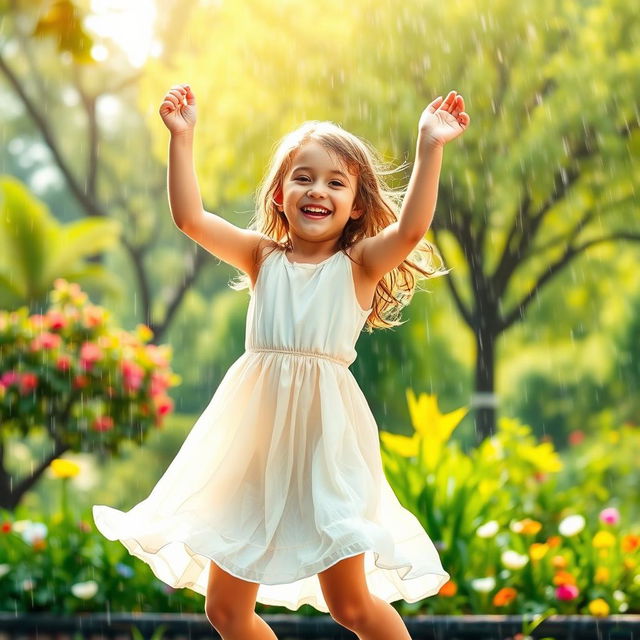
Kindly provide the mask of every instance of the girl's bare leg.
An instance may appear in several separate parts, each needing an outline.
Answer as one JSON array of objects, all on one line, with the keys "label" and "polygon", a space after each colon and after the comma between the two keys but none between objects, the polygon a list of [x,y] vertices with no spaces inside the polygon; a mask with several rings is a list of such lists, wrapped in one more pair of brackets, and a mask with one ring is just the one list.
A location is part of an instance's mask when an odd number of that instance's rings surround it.
[{"label": "girl's bare leg", "polygon": [[255,613],[255,603],[259,584],[240,579],[226,572],[212,561],[210,567],[205,605],[205,612],[207,617],[212,625],[224,640],[277,640],[277,636],[261,617]]},{"label": "girl's bare leg", "polygon": [[320,584],[331,615],[338,623],[354,632],[360,640],[412,640],[402,618],[392,605],[369,592],[364,572],[364,553],[340,561],[322,572],[318,573]]}]

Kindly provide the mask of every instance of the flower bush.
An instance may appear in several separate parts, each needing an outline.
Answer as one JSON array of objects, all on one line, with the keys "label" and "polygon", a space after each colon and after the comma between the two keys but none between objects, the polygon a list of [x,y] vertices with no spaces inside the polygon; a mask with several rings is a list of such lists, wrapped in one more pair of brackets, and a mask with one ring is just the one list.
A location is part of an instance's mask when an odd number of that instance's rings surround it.
[{"label": "flower bush", "polygon": [[[537,443],[528,427],[508,418],[499,418],[496,433],[467,455],[450,436],[467,412],[465,408],[441,415],[434,396],[422,394],[418,400],[410,389],[407,394],[414,434],[409,436],[380,432],[384,469],[401,503],[419,518],[439,550],[444,566],[452,577],[428,608],[435,613],[543,613],[553,609],[561,613],[607,614],[640,611],[640,578],[638,562],[640,540],[638,522],[625,522],[616,506],[598,505],[591,495],[584,495],[582,478],[575,478],[577,465],[574,459],[569,465],[571,484],[559,481],[566,466],[549,441]],[[631,425],[625,425],[610,442],[617,445],[621,439],[629,441],[629,449],[637,449],[640,433]],[[587,466],[590,487],[599,479],[592,466]],[[616,499],[603,487],[597,496],[607,501]],[[407,612],[423,608],[403,603],[400,608]],[[600,468],[600,475],[610,478],[610,469]],[[631,512],[631,504],[625,510]]]},{"label": "flower bush", "polygon": [[162,427],[164,419],[173,409],[173,401],[166,391],[180,382],[180,378],[169,369],[170,346],[147,344],[153,336],[149,327],[139,324],[133,333],[113,327],[108,310],[89,303],[86,295],[77,285],[58,278],[50,295],[51,305],[45,314],[28,315],[26,306],[14,312],[0,311],[0,422],[3,430],[17,429],[25,436],[32,427],[45,425],[53,438],[76,450],[116,452],[123,438],[140,442],[150,427]]}]

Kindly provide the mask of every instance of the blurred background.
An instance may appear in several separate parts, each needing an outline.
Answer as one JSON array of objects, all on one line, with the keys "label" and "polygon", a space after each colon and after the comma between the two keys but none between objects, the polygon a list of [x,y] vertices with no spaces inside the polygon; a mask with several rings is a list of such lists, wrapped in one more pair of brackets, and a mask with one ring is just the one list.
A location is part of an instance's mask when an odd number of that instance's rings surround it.
[{"label": "blurred background", "polygon": [[[181,379],[168,393],[173,404],[165,425],[142,442],[124,438],[120,449],[97,449],[34,421],[16,429],[6,390],[2,428],[2,506],[29,516],[52,517],[59,511],[59,479],[48,464],[61,455],[78,464],[66,502],[81,513],[97,502],[127,509],[145,496],[167,466],[230,365],[243,353],[248,291],[235,292],[227,285],[239,272],[202,249],[175,227],[167,204],[166,169],[169,134],[157,113],[163,96],[173,84],[190,83],[198,103],[194,161],[205,208],[244,228],[252,217],[254,193],[277,139],[307,119],[331,120],[371,142],[391,165],[413,162],[419,115],[429,102],[453,89],[462,94],[472,122],[467,132],[445,148],[435,219],[426,237],[437,247],[452,274],[425,282],[403,313],[404,326],[360,336],[353,371],[383,432],[411,437],[423,419],[427,442],[429,425],[463,408],[444,444],[470,459],[506,425],[526,424],[534,466],[543,458],[533,442],[547,443],[564,463],[534,470],[538,474],[565,469],[555,493],[567,498],[558,511],[520,495],[521,516],[553,513],[557,525],[569,505],[596,514],[612,504],[623,514],[628,531],[640,532],[637,504],[640,400],[640,218],[638,211],[640,128],[640,18],[632,3],[621,0],[456,0],[446,3],[423,0],[356,0],[329,2],[190,0],[0,0],[0,310],[46,314],[56,279],[78,284],[93,304],[107,310],[114,325],[129,331],[142,324],[151,330],[150,344],[170,346],[172,371]],[[455,543],[491,517],[488,511],[468,520],[467,533],[449,527],[454,510],[442,479],[442,521],[423,520],[438,534],[451,573]],[[407,183],[411,167],[390,176],[394,187]],[[438,403],[411,410],[412,394]],[[520,466],[522,450],[515,446],[504,455]],[[9,488],[22,481],[19,497]]]}]

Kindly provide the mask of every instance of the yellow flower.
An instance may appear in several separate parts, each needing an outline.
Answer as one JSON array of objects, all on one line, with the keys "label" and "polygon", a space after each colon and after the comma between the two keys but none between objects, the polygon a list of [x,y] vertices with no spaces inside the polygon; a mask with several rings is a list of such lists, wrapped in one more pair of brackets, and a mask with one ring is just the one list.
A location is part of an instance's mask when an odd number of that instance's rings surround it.
[{"label": "yellow flower", "polygon": [[601,598],[597,598],[589,603],[588,608],[591,615],[599,617],[603,617],[608,615],[610,611],[610,608],[608,604],[605,600]]},{"label": "yellow flower", "polygon": [[412,389],[407,389],[406,393],[412,424],[415,430],[414,437],[423,442],[422,452],[426,468],[434,469],[439,461],[443,447],[448,441],[453,431],[458,425],[468,412],[468,408],[461,408],[445,414],[439,412],[436,395],[422,393],[417,399]]},{"label": "yellow flower", "polygon": [[79,465],[69,460],[55,458],[50,464],[53,475],[57,478],[71,478],[76,476],[80,471]]},{"label": "yellow flower", "polygon": [[419,442],[415,434],[411,438],[403,435],[390,433],[391,432],[381,431],[380,436],[382,442],[386,447],[387,449],[404,457],[412,457],[417,456],[419,448]]},{"label": "yellow flower", "polygon": [[598,584],[605,583],[609,581],[610,576],[610,572],[608,568],[603,566],[598,566],[594,578],[594,582]]},{"label": "yellow flower", "polygon": [[139,324],[136,326],[135,333],[136,335],[141,342],[146,343],[153,338],[154,334],[152,330],[148,326],[144,324]]},{"label": "yellow flower", "polygon": [[533,543],[529,549],[529,553],[532,560],[537,561],[543,558],[547,553],[549,549],[548,545],[544,543]]},{"label": "yellow flower", "polygon": [[628,570],[633,570],[636,566],[637,564],[635,560],[631,558],[625,558],[623,561],[623,566]]},{"label": "yellow flower", "polygon": [[615,545],[616,539],[612,533],[608,531],[598,531],[594,536],[592,542],[593,546],[598,549],[603,548],[613,547]]}]

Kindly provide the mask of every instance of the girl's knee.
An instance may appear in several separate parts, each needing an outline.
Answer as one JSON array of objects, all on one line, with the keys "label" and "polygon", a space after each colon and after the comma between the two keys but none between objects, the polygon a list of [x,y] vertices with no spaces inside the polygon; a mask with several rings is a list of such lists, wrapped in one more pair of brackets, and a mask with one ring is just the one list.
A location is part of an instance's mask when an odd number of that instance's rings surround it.
[{"label": "girl's knee", "polygon": [[206,616],[212,625],[220,634],[233,632],[234,629],[242,628],[249,624],[255,611],[245,611],[231,605],[208,600],[205,604],[205,612]]},{"label": "girl's knee", "polygon": [[370,615],[374,603],[364,598],[357,598],[355,599],[344,599],[330,607],[330,615],[337,623],[353,631],[360,629],[365,625]]}]

